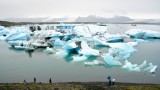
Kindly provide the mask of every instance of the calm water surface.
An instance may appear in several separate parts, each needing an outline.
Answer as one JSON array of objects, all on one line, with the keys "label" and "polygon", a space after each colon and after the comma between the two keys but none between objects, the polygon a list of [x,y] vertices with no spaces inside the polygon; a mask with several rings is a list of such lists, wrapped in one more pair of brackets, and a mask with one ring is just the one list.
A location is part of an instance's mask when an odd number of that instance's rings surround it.
[{"label": "calm water surface", "polygon": [[[149,43],[142,43],[135,47],[138,51],[133,54],[129,60],[130,62],[140,64],[145,60],[147,60],[147,63],[151,62],[154,64],[158,65],[158,69],[155,74],[155,77],[150,74],[146,72],[128,72],[124,70],[119,67],[113,67],[95,66],[91,66],[93,67],[86,66],[82,63],[76,63],[71,61],[70,57],[64,59],[54,55],[48,55],[43,52],[43,50],[39,49],[32,53],[25,52],[25,51],[9,49],[7,43],[3,41],[0,41],[0,83],[17,82],[23,82],[24,79],[29,82],[33,82],[33,78],[35,77],[37,78],[37,82],[48,82],[49,78],[52,78],[53,82],[61,82],[78,81],[82,82],[89,81],[106,81],[107,76],[110,75],[116,79],[116,81],[123,82],[145,83],[160,83],[160,68],[159,70],[160,62],[160,40],[153,40]],[[160,27],[155,25],[137,25],[136,27],[129,25],[108,25],[108,31],[111,33],[123,33],[127,30],[135,28],[149,29],[150,30],[160,31]],[[108,53],[108,49],[105,47],[103,48],[97,47],[94,48],[98,48],[104,52]],[[100,59],[102,58],[97,58]]]}]

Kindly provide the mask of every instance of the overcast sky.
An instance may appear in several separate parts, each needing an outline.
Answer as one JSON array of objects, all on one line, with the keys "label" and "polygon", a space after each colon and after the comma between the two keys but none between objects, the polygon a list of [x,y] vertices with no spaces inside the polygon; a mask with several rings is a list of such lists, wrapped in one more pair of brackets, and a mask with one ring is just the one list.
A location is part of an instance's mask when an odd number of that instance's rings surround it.
[{"label": "overcast sky", "polygon": [[74,17],[83,16],[94,15],[106,17],[112,17],[116,15],[129,16],[127,17],[138,19],[143,18],[160,18],[160,0],[0,0],[0,18],[12,18],[35,17]]}]

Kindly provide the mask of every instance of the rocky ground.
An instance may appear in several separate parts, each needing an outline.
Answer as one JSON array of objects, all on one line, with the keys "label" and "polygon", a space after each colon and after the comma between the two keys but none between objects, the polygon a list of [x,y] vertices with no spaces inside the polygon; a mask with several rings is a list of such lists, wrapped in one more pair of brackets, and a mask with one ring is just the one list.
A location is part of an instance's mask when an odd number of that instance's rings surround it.
[{"label": "rocky ground", "polygon": [[127,83],[115,83],[115,85],[109,86],[108,87],[108,83],[104,82],[68,82],[66,83],[51,83],[53,84],[45,83],[1,83],[0,86],[0,90],[160,90],[160,84],[143,84]]}]

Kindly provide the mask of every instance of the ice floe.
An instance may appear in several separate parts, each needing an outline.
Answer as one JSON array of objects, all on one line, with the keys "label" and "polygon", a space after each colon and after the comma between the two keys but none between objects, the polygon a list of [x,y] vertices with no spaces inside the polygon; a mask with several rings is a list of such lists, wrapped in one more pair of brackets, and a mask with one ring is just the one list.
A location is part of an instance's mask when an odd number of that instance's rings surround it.
[{"label": "ice floe", "polygon": [[141,39],[151,39],[155,38],[158,39],[156,38],[160,39],[160,32],[148,30],[140,29],[131,29],[125,33],[131,36],[130,37]]}]

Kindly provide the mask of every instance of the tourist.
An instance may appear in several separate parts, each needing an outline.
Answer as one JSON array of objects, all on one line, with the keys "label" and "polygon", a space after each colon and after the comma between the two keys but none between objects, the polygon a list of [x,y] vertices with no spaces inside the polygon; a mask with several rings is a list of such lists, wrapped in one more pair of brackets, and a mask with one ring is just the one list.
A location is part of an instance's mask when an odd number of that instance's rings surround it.
[{"label": "tourist", "polygon": [[36,83],[36,78],[34,76],[34,83]]},{"label": "tourist", "polygon": [[110,87],[112,82],[111,81],[111,76],[108,76],[107,78],[109,81],[109,85]]},{"label": "tourist", "polygon": [[52,81],[50,77],[49,82],[51,85],[52,83]]},{"label": "tourist", "polygon": [[26,80],[24,80],[24,84],[26,84]]},{"label": "tourist", "polygon": [[112,81],[112,85],[116,84],[115,83],[115,78],[113,78]]}]

